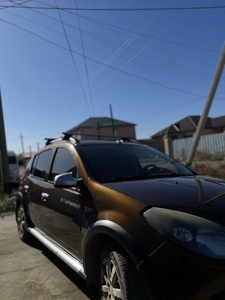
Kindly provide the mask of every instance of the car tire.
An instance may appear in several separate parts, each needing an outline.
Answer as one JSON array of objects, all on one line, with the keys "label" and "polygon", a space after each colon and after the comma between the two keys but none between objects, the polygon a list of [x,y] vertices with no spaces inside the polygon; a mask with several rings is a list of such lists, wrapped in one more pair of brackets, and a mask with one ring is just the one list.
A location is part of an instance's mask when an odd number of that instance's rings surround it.
[{"label": "car tire", "polygon": [[16,214],[17,228],[19,237],[22,241],[26,242],[31,239],[32,236],[31,235],[27,230],[27,226],[26,215],[24,208],[22,204],[19,204],[17,207]]},{"label": "car tire", "polygon": [[102,300],[112,299],[117,300],[129,300],[138,299],[145,300],[147,299],[146,295],[145,290],[136,269],[131,261],[119,250],[109,245],[103,248],[102,254],[100,260],[100,278],[99,282],[100,298]]}]

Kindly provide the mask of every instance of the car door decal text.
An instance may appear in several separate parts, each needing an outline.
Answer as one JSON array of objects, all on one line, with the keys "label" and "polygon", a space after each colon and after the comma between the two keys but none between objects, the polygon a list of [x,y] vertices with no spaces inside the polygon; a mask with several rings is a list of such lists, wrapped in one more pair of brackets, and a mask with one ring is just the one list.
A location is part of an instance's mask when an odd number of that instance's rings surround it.
[{"label": "car door decal text", "polygon": [[78,204],[71,202],[71,201],[64,198],[62,198],[61,197],[60,202],[75,208],[78,209],[80,208],[80,204]]}]

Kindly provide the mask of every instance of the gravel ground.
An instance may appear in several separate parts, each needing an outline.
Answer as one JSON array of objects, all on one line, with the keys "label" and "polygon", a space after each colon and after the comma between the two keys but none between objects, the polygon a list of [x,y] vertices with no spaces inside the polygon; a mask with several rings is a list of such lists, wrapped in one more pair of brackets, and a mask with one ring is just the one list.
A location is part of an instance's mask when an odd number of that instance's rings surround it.
[{"label": "gravel ground", "polygon": [[73,300],[89,300],[88,291],[86,286],[86,282],[65,264],[61,260],[35,239],[30,245],[22,242],[18,237],[16,228],[15,215],[11,213],[11,214],[0,216],[0,299],[9,300],[21,299],[26,300]]}]

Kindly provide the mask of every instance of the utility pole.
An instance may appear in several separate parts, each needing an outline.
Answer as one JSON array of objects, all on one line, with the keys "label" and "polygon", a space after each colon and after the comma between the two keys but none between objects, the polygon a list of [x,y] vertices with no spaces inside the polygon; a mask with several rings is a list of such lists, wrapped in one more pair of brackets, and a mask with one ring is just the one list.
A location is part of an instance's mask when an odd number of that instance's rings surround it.
[{"label": "utility pole", "polygon": [[200,138],[203,130],[205,126],[210,108],[214,98],[223,70],[225,62],[225,45],[224,43],[223,47],[218,63],[214,77],[208,95],[205,106],[197,127],[191,147],[189,154],[186,161],[186,166],[190,166],[193,160],[198,144]]},{"label": "utility pole", "polygon": [[21,134],[23,133],[20,133],[21,144],[22,150],[22,159],[24,167],[25,165],[25,158],[24,155],[25,157],[24,150],[23,137],[25,137]]},{"label": "utility pole", "polygon": [[1,90],[0,91],[0,155],[1,159],[0,161],[2,168],[2,174],[3,186],[4,192],[10,194],[11,190],[10,179],[9,173],[8,158],[6,143],[5,133],[4,122],[3,111],[2,107]]},{"label": "utility pole", "polygon": [[114,121],[113,116],[112,107],[110,103],[110,111],[112,126],[112,134],[115,135]]}]

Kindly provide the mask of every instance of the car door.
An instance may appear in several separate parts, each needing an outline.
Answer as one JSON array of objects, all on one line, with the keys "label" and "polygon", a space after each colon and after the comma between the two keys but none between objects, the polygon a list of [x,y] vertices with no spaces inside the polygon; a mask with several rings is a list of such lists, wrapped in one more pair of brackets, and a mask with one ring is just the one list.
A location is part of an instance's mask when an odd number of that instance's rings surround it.
[{"label": "car door", "polygon": [[56,175],[71,172],[76,173],[77,165],[75,160],[69,148],[58,147],[56,150],[49,175],[49,180],[44,183],[43,190],[43,198],[44,200],[42,208],[41,229],[44,232],[52,239],[74,255],[79,259],[81,250],[81,234],[80,230],[81,222],[81,209],[80,198],[81,196],[79,192],[76,188],[63,188],[55,187],[53,182]]},{"label": "car door", "polygon": [[27,177],[26,175],[23,181],[24,194],[27,199],[28,206],[31,219],[33,223],[36,227],[40,227],[41,223],[41,214],[43,185],[47,170],[49,165],[49,161],[52,149],[49,149],[44,151],[37,154],[31,162],[32,163],[27,171],[29,173]]}]

